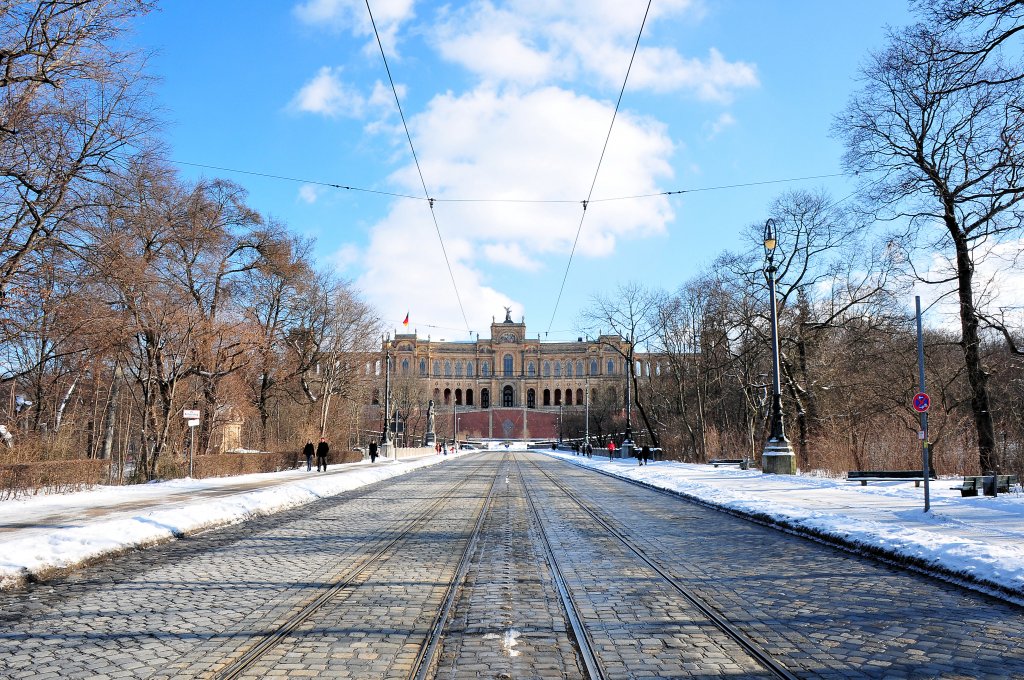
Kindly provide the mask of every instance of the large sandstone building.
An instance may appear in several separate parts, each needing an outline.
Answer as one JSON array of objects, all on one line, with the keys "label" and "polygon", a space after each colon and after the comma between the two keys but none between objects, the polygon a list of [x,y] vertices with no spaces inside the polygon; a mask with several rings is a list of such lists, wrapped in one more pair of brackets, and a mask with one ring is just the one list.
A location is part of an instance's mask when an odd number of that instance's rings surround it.
[{"label": "large sandstone building", "polygon": [[[491,338],[472,341],[438,341],[419,339],[416,334],[397,334],[390,347],[393,384],[414,384],[419,394],[433,400],[438,437],[450,439],[457,424],[459,438],[532,438],[577,437],[586,409],[595,404],[615,404],[617,409],[624,412],[626,380],[625,342],[617,335],[603,335],[593,340],[579,339],[575,342],[547,342],[528,337],[525,319],[516,323],[507,311],[504,321],[491,323]],[[574,415],[574,430],[570,433],[566,423],[570,414]]]}]

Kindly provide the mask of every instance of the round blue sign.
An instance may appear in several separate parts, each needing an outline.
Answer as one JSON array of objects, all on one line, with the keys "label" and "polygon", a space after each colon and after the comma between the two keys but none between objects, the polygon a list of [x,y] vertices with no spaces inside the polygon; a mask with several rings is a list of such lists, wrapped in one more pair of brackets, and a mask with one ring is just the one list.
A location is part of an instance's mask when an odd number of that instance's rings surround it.
[{"label": "round blue sign", "polygon": [[922,413],[928,411],[930,406],[930,397],[925,393],[918,393],[914,396],[912,405],[915,411]]}]

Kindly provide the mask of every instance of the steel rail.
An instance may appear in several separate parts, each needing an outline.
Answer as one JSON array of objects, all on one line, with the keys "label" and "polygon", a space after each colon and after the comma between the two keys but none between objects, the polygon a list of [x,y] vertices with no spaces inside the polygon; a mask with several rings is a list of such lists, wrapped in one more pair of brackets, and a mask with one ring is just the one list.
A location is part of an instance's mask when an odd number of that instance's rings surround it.
[{"label": "steel rail", "polygon": [[738,644],[754,659],[777,677],[787,680],[798,680],[798,676],[794,675],[753,640],[716,611],[702,599],[691,592],[653,559],[647,556],[646,551],[613,526],[580,499],[578,495],[541,467],[533,460],[529,462],[553,484],[640,559],[664,579],[680,594],[715,625]]},{"label": "steel rail", "polygon": [[[470,565],[471,559],[475,551],[484,521],[492,502],[497,481],[499,475],[496,473],[482,505],[471,538],[467,543],[453,577],[449,583],[440,607],[428,631],[427,637],[422,645],[409,675],[412,680],[426,680],[435,658],[445,625]],[[498,469],[504,464],[508,454],[504,454],[499,464]]]},{"label": "steel rail", "polygon": [[[456,492],[469,482],[472,472],[443,494],[418,515],[406,522],[404,527],[390,539],[382,543],[374,553],[346,572],[340,579],[325,587],[321,593],[314,597],[277,629],[263,635],[261,640],[237,659],[214,675],[217,680],[230,680],[236,678],[254,666],[261,657],[280,643],[284,638],[312,616],[318,610],[340,592],[350,585],[364,572],[380,560],[389,550],[409,536],[414,528],[422,524],[433,515],[442,503],[452,498]],[[481,470],[485,465],[480,465],[474,472]]]},{"label": "steel rail", "polygon": [[607,680],[608,676],[601,664],[592,639],[577,611],[577,607],[557,565],[554,552],[539,513],[534,503],[529,487],[525,482],[518,457],[513,456],[525,494],[525,496],[541,536],[546,558],[564,610],[569,623],[587,675],[592,680]]}]

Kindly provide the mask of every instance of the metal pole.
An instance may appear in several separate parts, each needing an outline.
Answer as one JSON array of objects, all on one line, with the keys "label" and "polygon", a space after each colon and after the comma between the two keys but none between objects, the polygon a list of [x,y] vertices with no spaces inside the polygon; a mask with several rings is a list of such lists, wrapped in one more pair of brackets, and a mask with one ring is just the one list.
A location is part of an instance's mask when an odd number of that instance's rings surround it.
[{"label": "metal pole", "polygon": [[193,463],[194,441],[195,427],[190,427],[190,435],[191,437],[189,453],[189,478],[193,478]]},{"label": "metal pole", "polygon": [[385,390],[385,405],[384,432],[385,456],[387,453],[388,445],[391,439],[390,432],[390,419],[391,415],[390,410],[390,338],[388,334],[385,338],[385,375],[386,379]]},{"label": "metal pole", "polygon": [[770,298],[770,308],[772,347],[773,375],[772,420],[769,441],[782,442],[788,441],[785,435],[781,402],[780,355],[779,351],[777,305],[775,278],[776,268],[771,260],[767,269]]},{"label": "metal pole", "polygon": [[[928,421],[927,412],[922,411],[920,415],[921,431],[923,433],[922,444],[923,471],[924,481],[924,512],[928,512],[930,508],[930,490],[929,486],[930,468],[930,457],[928,433]],[[918,359],[919,371],[919,393],[926,393],[922,325],[920,296],[915,296]]]},{"label": "metal pole", "polygon": [[589,398],[590,394],[589,385],[589,375],[588,375],[585,382],[586,395],[585,400],[585,429],[586,443],[589,443]]}]

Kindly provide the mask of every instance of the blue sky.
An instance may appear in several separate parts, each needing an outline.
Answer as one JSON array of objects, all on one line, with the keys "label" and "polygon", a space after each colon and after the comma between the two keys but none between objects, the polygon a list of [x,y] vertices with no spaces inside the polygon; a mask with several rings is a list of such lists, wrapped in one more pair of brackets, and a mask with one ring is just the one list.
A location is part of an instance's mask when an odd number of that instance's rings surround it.
[{"label": "blue sky", "polygon": [[[520,0],[442,4],[409,0],[370,0],[410,129],[461,298],[460,309],[427,202],[182,165],[183,178],[226,176],[248,189],[252,206],[316,240],[319,262],[352,280],[391,328],[398,328],[407,310],[419,335],[459,340],[489,335],[488,323],[510,305],[515,319],[525,314],[529,332],[555,341],[576,337],[575,320],[592,295],[633,279],[671,291],[727,250],[747,249],[739,234],[750,224],[763,223],[770,201],[785,189],[825,187],[840,199],[854,187],[842,177],[590,204],[558,309],[554,307],[581,216],[646,3],[615,0]],[[832,119],[856,87],[857,66],[885,41],[885,27],[911,20],[902,0],[848,2],[731,0],[655,0],[642,37],[637,58],[595,187],[594,199],[841,173],[842,144],[828,135]],[[177,161],[418,196],[424,195],[362,0],[320,0],[263,2],[176,0],[138,22],[133,41],[152,54],[149,71],[161,79],[155,89],[165,119],[168,154]],[[540,199],[567,203],[449,202],[453,199]]]}]

